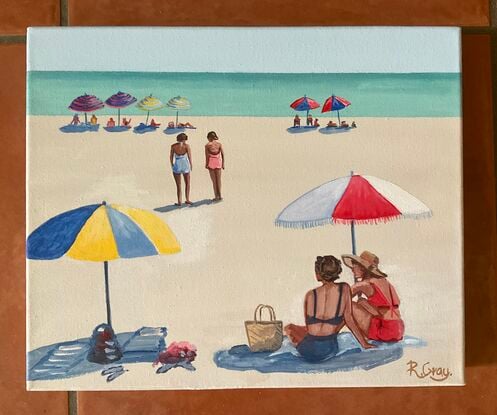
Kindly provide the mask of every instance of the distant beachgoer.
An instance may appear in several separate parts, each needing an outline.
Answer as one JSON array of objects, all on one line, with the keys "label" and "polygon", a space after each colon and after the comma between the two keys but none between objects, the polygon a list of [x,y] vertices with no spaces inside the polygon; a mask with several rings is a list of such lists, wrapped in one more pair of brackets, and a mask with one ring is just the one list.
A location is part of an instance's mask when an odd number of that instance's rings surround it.
[{"label": "distant beachgoer", "polygon": [[115,122],[112,117],[107,121],[107,125],[106,126],[110,128],[115,127]]},{"label": "distant beachgoer", "polygon": [[313,118],[311,114],[308,114],[306,121],[306,125],[308,126],[312,126],[313,122]]},{"label": "distant beachgoer", "polygon": [[156,123],[154,119],[152,119],[150,123],[150,126],[154,127],[158,127],[162,124],[159,123]]},{"label": "distant beachgoer", "polygon": [[315,127],[319,127],[320,125],[318,121],[318,118],[315,118],[314,121],[313,126]]},{"label": "distant beachgoer", "polygon": [[93,114],[90,120],[90,122],[92,125],[96,125],[98,120],[97,121],[97,116],[96,118],[95,114]]},{"label": "distant beachgoer", "polygon": [[351,126],[352,128],[356,128],[357,126],[355,122],[356,121],[352,121]]},{"label": "distant beachgoer", "polygon": [[192,169],[192,160],[190,146],[185,142],[188,140],[188,136],[181,132],[177,137],[177,142],[171,146],[170,155],[170,161],[177,190],[177,203],[174,204],[181,207],[182,203],[181,178],[182,174],[185,182],[185,195],[186,201],[184,202],[188,205],[192,204],[189,197],[190,193],[190,173]]},{"label": "distant beachgoer", "polygon": [[171,122],[168,122],[167,128],[172,129],[176,128],[175,127],[175,123],[173,121],[169,121]]},{"label": "distant beachgoer", "polygon": [[350,255],[341,255],[345,265],[351,268],[357,282],[352,287],[352,295],[364,294],[367,298],[367,300],[363,298],[353,303],[353,311],[354,317],[362,333],[370,339],[388,342],[394,342],[399,341],[403,338],[404,332],[404,324],[399,311],[400,300],[394,287],[387,279],[387,275],[378,269],[379,260],[377,256],[370,252],[364,251],[360,256]]},{"label": "distant beachgoer", "polygon": [[72,121],[71,121],[70,125],[76,125],[80,124],[80,120],[78,114],[75,114],[73,117]]},{"label": "distant beachgoer", "polygon": [[178,123],[178,127],[181,128],[196,128],[193,125],[188,122],[184,123]]},{"label": "distant beachgoer", "polygon": [[285,326],[285,332],[291,341],[296,347],[303,359],[312,362],[318,362],[338,354],[338,344],[337,337],[340,330],[346,325],[364,349],[376,347],[367,342],[363,334],[354,320],[352,312],[352,295],[350,287],[347,283],[335,283],[342,271],[341,261],[331,255],[327,256],[317,256],[315,263],[315,278],[323,285],[308,292],[304,300],[304,315],[306,326],[291,324]]},{"label": "distant beachgoer", "polygon": [[345,121],[341,121],[340,127],[343,128],[348,128],[349,126],[349,124]]},{"label": "distant beachgoer", "polygon": [[225,167],[225,157],[222,145],[219,141],[217,134],[213,131],[210,131],[207,135],[208,142],[205,146],[205,155],[206,159],[205,164],[205,168],[208,169],[213,184],[214,194],[215,196],[213,201],[222,201],[221,190],[221,172]]},{"label": "distant beachgoer", "polygon": [[122,126],[126,126],[125,127],[130,125],[131,119],[131,117],[129,120],[124,117],[122,120]]},{"label": "distant beachgoer", "polygon": [[327,126],[328,128],[333,127],[337,127],[337,124],[331,120],[327,123]]},{"label": "distant beachgoer", "polygon": [[294,127],[300,127],[300,122],[301,120],[299,116],[297,114],[294,118]]}]

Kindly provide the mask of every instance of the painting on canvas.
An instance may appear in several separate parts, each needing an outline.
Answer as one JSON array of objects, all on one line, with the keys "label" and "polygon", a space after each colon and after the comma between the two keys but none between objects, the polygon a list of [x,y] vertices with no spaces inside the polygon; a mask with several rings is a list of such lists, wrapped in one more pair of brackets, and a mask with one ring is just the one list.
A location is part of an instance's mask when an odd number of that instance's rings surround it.
[{"label": "painting on canvas", "polygon": [[32,28],[28,34],[27,183],[27,385],[30,390],[101,390],[460,385],[464,383],[463,336],[460,30],[445,28],[356,28]]}]

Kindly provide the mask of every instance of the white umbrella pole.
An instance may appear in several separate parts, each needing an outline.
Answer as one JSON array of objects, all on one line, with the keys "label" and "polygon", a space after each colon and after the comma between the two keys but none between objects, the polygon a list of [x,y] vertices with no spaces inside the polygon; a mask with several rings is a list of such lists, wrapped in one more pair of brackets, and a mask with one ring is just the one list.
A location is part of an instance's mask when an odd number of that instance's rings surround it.
[{"label": "white umbrella pole", "polygon": [[176,127],[178,127],[178,118],[179,112],[177,109],[176,120]]},{"label": "white umbrella pole", "polygon": [[146,123],[144,124],[148,125],[149,113],[151,111],[147,111],[147,114]]}]

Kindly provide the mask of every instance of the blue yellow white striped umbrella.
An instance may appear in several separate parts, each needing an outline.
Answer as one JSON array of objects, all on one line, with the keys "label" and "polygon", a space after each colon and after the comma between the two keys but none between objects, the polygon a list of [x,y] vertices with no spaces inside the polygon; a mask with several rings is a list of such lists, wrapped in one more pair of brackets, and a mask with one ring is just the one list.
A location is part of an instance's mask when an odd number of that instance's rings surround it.
[{"label": "blue yellow white striped umbrella", "polygon": [[191,104],[189,100],[185,97],[178,96],[171,98],[166,104],[168,107],[176,110],[176,127],[178,124],[178,120],[179,110],[187,110],[191,108]]},{"label": "blue yellow white striped umbrella", "polygon": [[166,223],[152,213],[144,210],[114,204],[108,205],[104,203],[85,206],[57,215],[41,225],[30,234],[27,241],[27,255],[28,259],[51,260],[66,256],[79,260],[104,262],[105,281],[108,325],[111,325],[111,318],[108,279],[108,261],[120,258],[133,258],[164,254],[172,254],[180,252],[181,248],[175,236]]}]

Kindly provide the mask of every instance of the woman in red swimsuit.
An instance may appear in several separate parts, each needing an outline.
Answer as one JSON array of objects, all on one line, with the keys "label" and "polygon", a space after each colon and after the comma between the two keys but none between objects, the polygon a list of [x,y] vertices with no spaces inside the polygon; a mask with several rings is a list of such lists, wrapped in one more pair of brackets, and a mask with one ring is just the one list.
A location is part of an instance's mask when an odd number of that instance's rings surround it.
[{"label": "woman in red swimsuit", "polygon": [[[378,269],[379,260],[377,256],[370,252],[364,251],[360,256],[350,255],[343,255],[342,258],[345,265],[352,269],[356,283],[351,287],[353,296],[358,295],[359,297],[358,301],[353,303],[353,311],[354,317],[360,329],[369,339],[387,342],[395,342],[401,340],[404,334],[404,323],[401,317],[399,309],[400,300],[394,287],[387,279],[387,275]],[[367,297],[367,300],[360,297],[362,293]]]},{"label": "woman in red swimsuit", "polygon": [[208,142],[205,147],[205,155],[206,159],[205,164],[205,168],[208,169],[213,184],[214,194],[215,196],[212,202],[218,202],[222,200],[221,189],[221,172],[225,167],[225,157],[223,147],[217,135],[214,131],[210,131],[207,135]]}]

